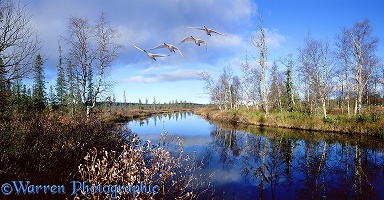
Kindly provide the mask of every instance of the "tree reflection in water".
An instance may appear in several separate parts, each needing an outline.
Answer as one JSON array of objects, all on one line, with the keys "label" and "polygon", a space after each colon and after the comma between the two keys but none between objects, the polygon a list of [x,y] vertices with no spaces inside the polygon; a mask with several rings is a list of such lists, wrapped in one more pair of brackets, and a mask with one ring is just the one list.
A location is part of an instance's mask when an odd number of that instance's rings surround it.
[{"label": "tree reflection in water", "polygon": [[[363,199],[379,199],[384,195],[382,191],[384,170],[383,142],[365,138],[351,137],[347,139],[342,135],[274,129],[267,129],[263,130],[247,127],[248,131],[238,131],[242,128],[222,128],[213,124],[211,132],[212,142],[206,147],[205,158],[208,166],[213,165],[215,156],[222,170],[230,173],[239,173],[241,180],[236,180],[229,183],[220,182],[218,178],[213,184],[216,188],[216,198],[240,198],[242,191],[247,191],[247,198],[254,199]],[[246,190],[241,190],[245,186]]]}]

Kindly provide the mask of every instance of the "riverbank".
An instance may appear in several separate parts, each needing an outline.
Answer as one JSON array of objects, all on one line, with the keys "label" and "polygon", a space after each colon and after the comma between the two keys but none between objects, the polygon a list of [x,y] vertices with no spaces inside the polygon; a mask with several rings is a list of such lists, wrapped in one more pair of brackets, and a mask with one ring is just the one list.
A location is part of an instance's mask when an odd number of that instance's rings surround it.
[{"label": "riverbank", "polygon": [[194,113],[199,115],[208,120],[214,121],[236,123],[247,125],[265,126],[268,127],[293,129],[324,132],[330,132],[346,134],[357,134],[376,137],[379,138],[384,138],[384,114],[373,114],[363,115],[360,119],[356,116],[340,115],[330,115],[325,119],[320,116],[313,115],[305,113],[295,112],[272,113],[267,116],[262,112],[259,111],[242,109],[238,110],[229,110],[221,111],[215,108],[209,107],[195,109]]},{"label": "riverbank", "polygon": [[150,117],[154,115],[163,114],[167,114],[179,112],[192,112],[196,109],[190,108],[180,108],[178,109],[156,109],[158,110],[150,109],[137,109],[123,110],[115,112],[102,116],[106,121],[110,121],[118,123],[121,123],[129,121],[135,119],[144,119]]}]

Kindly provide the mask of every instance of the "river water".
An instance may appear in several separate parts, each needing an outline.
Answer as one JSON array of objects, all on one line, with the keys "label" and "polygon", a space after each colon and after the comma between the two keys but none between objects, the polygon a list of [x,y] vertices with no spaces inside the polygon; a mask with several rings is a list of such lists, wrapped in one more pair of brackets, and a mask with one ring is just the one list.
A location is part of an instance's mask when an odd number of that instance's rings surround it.
[{"label": "river water", "polygon": [[205,164],[200,173],[214,174],[210,181],[215,189],[213,194],[215,199],[239,199],[243,200],[250,199],[384,199],[384,141],[370,138],[354,136],[345,136],[337,134],[308,132],[294,130],[251,127],[235,127],[228,124],[217,124],[211,123],[192,113],[176,113],[154,116],[144,120],[131,121],[127,124],[131,130],[145,140],[158,141],[162,132],[176,135],[184,140],[185,154],[191,154],[196,150],[198,158],[203,160]]}]

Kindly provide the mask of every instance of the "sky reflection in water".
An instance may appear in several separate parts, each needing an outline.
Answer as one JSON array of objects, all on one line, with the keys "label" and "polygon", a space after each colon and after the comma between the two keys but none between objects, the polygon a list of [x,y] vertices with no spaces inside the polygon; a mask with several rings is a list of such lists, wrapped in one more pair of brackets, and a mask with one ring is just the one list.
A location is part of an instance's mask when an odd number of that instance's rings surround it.
[{"label": "sky reflection in water", "polygon": [[247,127],[245,131],[237,130],[232,127],[224,128],[227,124],[218,126],[190,113],[178,113],[167,115],[156,116],[145,120],[128,122],[128,126],[143,139],[155,142],[160,138],[161,133],[165,130],[170,134],[174,134],[181,137],[184,141],[185,152],[189,154],[196,150],[200,159],[204,158],[204,167],[201,173],[216,173],[210,180],[215,188],[215,198],[224,199],[318,199],[384,199],[384,191],[384,142],[372,139],[356,138],[348,138],[335,134],[325,134],[276,129],[262,129],[255,127]]}]

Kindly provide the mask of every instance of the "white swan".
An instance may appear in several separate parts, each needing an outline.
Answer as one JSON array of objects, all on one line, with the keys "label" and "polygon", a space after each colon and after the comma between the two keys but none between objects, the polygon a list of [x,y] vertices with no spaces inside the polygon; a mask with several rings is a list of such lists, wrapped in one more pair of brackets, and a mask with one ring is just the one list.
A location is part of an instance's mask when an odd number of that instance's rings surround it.
[{"label": "white swan", "polygon": [[206,47],[207,50],[207,45],[205,41],[200,39],[197,39],[192,36],[190,36],[185,38],[178,44],[181,44],[187,41],[194,41],[197,46],[200,46],[201,43],[204,43]]},{"label": "white swan", "polygon": [[168,48],[171,52],[175,52],[175,49],[179,51],[180,54],[184,57],[180,50],[175,46],[171,44],[164,43],[164,44],[156,46],[157,47],[150,48],[150,50],[152,50],[160,48]]},{"label": "white swan", "polygon": [[204,30],[205,31],[207,35],[211,36],[211,33],[215,33],[223,36],[228,36],[226,35],[221,33],[214,30],[210,29],[205,26],[201,27],[192,27],[186,26],[189,28],[201,30]]},{"label": "white swan", "polygon": [[141,51],[145,52],[149,58],[155,60],[156,62],[156,57],[164,57],[169,56],[171,55],[158,54],[154,54],[150,53],[145,50],[142,49],[138,47],[134,44],[133,45],[134,47]]}]

